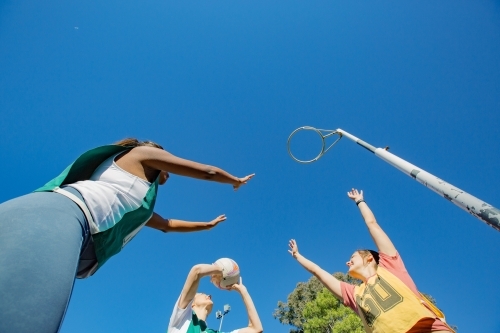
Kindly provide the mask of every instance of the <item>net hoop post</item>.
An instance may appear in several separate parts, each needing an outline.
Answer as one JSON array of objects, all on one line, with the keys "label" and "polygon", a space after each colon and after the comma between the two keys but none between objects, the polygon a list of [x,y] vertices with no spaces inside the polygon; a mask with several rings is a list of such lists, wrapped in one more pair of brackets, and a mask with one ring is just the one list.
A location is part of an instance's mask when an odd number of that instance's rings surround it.
[{"label": "net hoop post", "polygon": [[[329,150],[341,139],[343,135],[341,131],[337,130],[332,130],[318,129],[314,127],[310,126],[303,126],[294,130],[290,135],[287,141],[287,147],[290,157],[294,160],[299,163],[306,164],[314,162],[318,160]],[[291,150],[291,139],[299,132],[305,130],[310,130],[316,132],[320,137],[322,141],[322,145],[321,150],[318,155],[314,158],[310,160],[300,160],[294,156]],[[339,136],[327,149],[325,139],[333,135],[337,135]],[[325,134],[321,132],[328,132]]]}]

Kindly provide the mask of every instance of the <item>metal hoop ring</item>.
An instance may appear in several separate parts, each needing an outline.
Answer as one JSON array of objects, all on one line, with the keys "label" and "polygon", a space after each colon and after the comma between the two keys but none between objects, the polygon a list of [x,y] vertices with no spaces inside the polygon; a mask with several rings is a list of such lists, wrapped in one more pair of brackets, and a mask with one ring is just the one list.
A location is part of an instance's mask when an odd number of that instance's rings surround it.
[{"label": "metal hoop ring", "polygon": [[[289,155],[297,162],[305,164],[307,163],[311,163],[316,161],[320,158],[334,145],[341,139],[342,135],[341,133],[333,130],[325,130],[319,129],[309,126],[302,126],[293,131],[290,135],[287,142],[287,147]],[[305,160],[307,161],[300,160],[293,155],[291,151],[291,140],[293,136],[303,130],[311,130],[317,133],[320,137],[322,141],[322,145],[321,150],[318,155],[314,158],[310,160]],[[335,141],[327,148],[325,150],[325,138],[335,134],[339,134],[339,138]],[[325,135],[320,131],[328,131],[331,133]]]}]

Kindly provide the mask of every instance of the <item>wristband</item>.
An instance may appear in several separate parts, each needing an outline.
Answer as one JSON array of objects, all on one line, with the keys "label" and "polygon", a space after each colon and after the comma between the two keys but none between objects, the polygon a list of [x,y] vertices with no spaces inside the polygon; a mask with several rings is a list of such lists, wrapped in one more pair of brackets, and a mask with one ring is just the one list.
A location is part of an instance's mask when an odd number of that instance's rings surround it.
[{"label": "wristband", "polygon": [[359,206],[359,203],[364,202],[366,202],[362,199],[358,201],[356,201],[356,205]]}]

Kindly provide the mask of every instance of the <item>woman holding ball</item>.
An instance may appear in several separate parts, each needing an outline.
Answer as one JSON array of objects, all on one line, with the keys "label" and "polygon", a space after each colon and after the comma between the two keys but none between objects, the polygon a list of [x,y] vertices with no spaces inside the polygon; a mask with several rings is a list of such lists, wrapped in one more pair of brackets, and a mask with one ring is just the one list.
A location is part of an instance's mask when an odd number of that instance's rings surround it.
[{"label": "woman holding ball", "polygon": [[[167,333],[222,333],[215,330],[208,328],[205,320],[212,311],[213,305],[211,296],[203,293],[198,293],[198,288],[201,278],[210,276],[213,284],[220,288],[220,281],[225,278],[227,273],[224,266],[217,264],[223,260],[219,260],[212,264],[199,264],[192,267],[188,275],[181,293],[175,304],[170,320]],[[261,333],[263,330],[261,322],[251,297],[240,277],[240,282],[231,285],[226,289],[238,292],[241,296],[246,308],[249,322],[247,327],[232,331],[231,333]]]},{"label": "woman holding ball", "polygon": [[180,158],[171,154],[154,142],[125,139],[114,144],[96,148],[84,153],[58,176],[34,192],[0,204],[0,332],[27,332],[54,333],[60,329],[72,291],[75,276],[81,278],[90,276],[123,248],[141,229],[144,225],[165,232],[187,232],[211,229],[227,218],[222,215],[209,222],[190,222],[163,218],[154,211],[158,186],[165,184],[170,174],[229,184],[236,190],[250,180],[254,175],[238,178],[219,168]]},{"label": "woman holding ball", "polygon": [[347,306],[354,310],[361,319],[367,332],[401,333],[406,332],[416,333],[431,332],[454,332],[445,322],[443,314],[419,292],[415,284],[407,271],[397,250],[389,238],[378,224],[374,215],[364,200],[363,192],[353,189],[346,195],[355,202],[358,207],[379,252],[371,250],[361,250],[355,251],[346,263],[349,269],[348,274],[352,277],[362,281],[361,285],[355,286],[339,280],[326,271],[300,254],[297,243],[293,238],[289,243],[290,252],[295,259],[307,270],[317,277],[325,287],[329,290]]}]

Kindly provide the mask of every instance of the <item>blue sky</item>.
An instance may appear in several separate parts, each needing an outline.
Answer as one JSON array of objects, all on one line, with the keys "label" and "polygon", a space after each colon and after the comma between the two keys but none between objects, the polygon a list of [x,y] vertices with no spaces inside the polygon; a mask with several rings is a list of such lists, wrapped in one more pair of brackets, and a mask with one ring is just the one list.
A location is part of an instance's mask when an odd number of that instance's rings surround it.
[{"label": "blue sky", "polygon": [[[225,212],[229,220],[212,231],[195,234],[167,234],[145,229],[119,254],[90,279],[77,281],[62,332],[165,332],[174,303],[192,264],[212,262],[222,256],[237,260],[267,332],[285,333],[290,329],[271,317],[278,301],[285,299],[298,282],[310,277],[287,253],[287,240],[295,237],[303,254],[331,272],[346,271],[345,263],[355,249],[373,246],[356,207],[345,195],[352,186],[363,189],[368,203],[400,252],[419,289],[434,296],[452,324],[458,325],[460,332],[500,332],[497,253],[498,233],[345,138],[318,162],[306,166],[293,162],[286,153],[286,138],[297,127],[307,125],[330,129],[341,128],[376,146],[391,146],[391,152],[498,207],[500,106],[500,3],[496,1],[382,2],[350,1],[142,1],[0,1],[0,146],[1,202],[33,190],[52,178],[85,150],[130,136],[158,141],[172,154],[220,167],[240,177],[255,172],[257,177],[236,193],[228,186],[173,176],[160,191],[156,210],[165,217],[205,221]],[[224,330],[246,326],[246,314],[237,294],[215,290],[205,280],[202,289],[213,294],[216,310],[229,303],[233,310],[224,322]],[[297,148],[317,150],[316,142],[305,136]],[[219,327],[213,315],[208,324]]]}]

